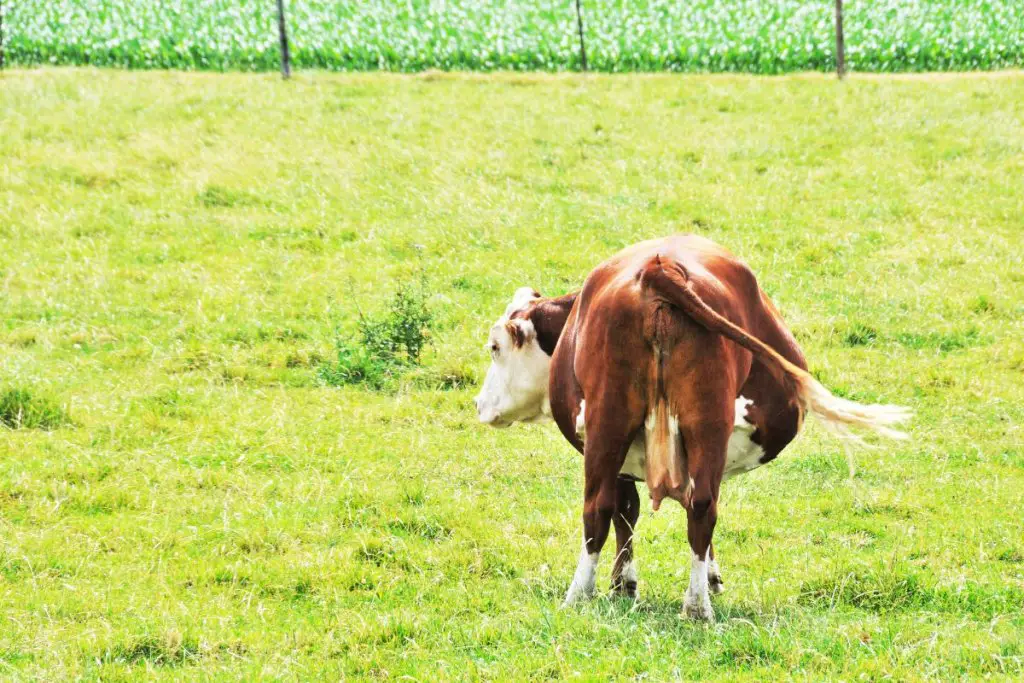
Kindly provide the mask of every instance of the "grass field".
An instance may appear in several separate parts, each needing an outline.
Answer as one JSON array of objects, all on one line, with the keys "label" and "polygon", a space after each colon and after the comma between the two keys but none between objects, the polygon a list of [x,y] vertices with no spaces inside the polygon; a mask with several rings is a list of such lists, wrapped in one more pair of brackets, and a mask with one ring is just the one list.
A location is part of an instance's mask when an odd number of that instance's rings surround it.
[{"label": "grass field", "polygon": [[[575,4],[570,0],[367,0],[357,1],[286,2],[293,58],[299,69],[418,71],[426,69],[463,70],[580,70]],[[9,58],[20,64],[85,64],[122,67],[233,70],[276,70],[279,64],[276,7],[274,1],[216,0],[8,0],[5,24]],[[835,69],[833,3],[820,0],[637,0],[628,1],[582,0],[589,68],[598,71],[657,71],[778,73]],[[997,69],[1024,66],[1024,5],[1018,0],[860,0],[845,4],[846,65],[852,70],[890,72]]]},{"label": "grass field", "polygon": [[[841,84],[822,76],[412,76],[303,74],[289,82],[269,76],[75,70],[15,70],[0,74],[0,484],[0,674],[7,678],[475,678],[961,679],[1024,676],[1024,191],[1024,74],[854,78]],[[677,231],[698,231],[742,254],[779,306],[823,382],[843,395],[912,406],[912,439],[857,453],[853,479],[842,447],[813,423],[780,460],[725,485],[716,543],[726,585],[710,627],[679,618],[690,564],[683,511],[674,505],[652,515],[645,493],[637,547],[641,598],[636,604],[602,597],[577,609],[557,609],[576,562],[580,533],[581,461],[550,425],[491,430],[476,424],[471,398],[486,366],[485,333],[520,284],[554,295],[576,288],[591,267],[626,244]],[[390,392],[324,385],[319,369],[334,358],[336,333],[385,308],[400,283],[424,278],[438,322],[422,364]]]}]

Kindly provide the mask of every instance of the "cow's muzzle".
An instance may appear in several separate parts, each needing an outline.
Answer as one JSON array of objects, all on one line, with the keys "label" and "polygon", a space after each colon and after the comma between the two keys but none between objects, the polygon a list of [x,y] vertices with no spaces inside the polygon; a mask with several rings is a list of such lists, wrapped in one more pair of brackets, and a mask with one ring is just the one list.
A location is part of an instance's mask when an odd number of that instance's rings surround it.
[{"label": "cow's muzzle", "polygon": [[500,412],[489,406],[482,396],[478,395],[473,399],[476,406],[479,421],[484,424],[494,427],[507,427],[510,423],[503,421]]}]

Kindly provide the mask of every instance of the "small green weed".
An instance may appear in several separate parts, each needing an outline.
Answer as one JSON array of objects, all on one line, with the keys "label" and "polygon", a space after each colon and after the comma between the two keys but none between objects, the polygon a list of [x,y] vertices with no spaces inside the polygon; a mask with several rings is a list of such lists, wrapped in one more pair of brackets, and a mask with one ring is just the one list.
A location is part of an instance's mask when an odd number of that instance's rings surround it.
[{"label": "small green weed", "polygon": [[150,635],[134,638],[128,642],[117,644],[101,657],[101,661],[124,663],[132,666],[143,664],[165,667],[180,666],[199,659],[201,655],[198,641],[192,637],[184,637],[176,632],[170,632],[160,637]]},{"label": "small green weed", "polygon": [[34,395],[30,390],[22,388],[9,388],[0,395],[0,424],[10,429],[35,428],[46,430],[54,429],[70,423],[70,419],[65,409],[52,400],[44,396]]},{"label": "small green weed", "polygon": [[412,367],[419,366],[422,351],[429,342],[429,334],[435,323],[435,315],[427,304],[429,293],[424,280],[414,285],[406,283],[399,286],[386,311],[376,316],[359,316],[357,338],[347,337],[339,331],[336,340],[336,359],[320,366],[319,377],[331,386],[362,384],[379,391],[392,386],[399,377]]},{"label": "small green weed", "polygon": [[869,326],[857,322],[844,337],[844,344],[847,346],[868,346],[874,343],[879,337],[877,330]]},{"label": "small green weed", "polygon": [[931,595],[929,587],[923,586],[916,575],[910,574],[902,576],[891,573],[863,573],[852,572],[805,583],[801,588],[799,603],[806,606],[831,609],[837,605],[841,605],[873,611],[908,609],[929,603]]}]

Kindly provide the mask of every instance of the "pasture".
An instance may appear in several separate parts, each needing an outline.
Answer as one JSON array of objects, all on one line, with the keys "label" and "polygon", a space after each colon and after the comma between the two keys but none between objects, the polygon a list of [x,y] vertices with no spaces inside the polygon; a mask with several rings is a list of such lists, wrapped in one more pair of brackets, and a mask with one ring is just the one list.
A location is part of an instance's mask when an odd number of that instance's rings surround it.
[{"label": "pasture", "polygon": [[[818,76],[299,75],[288,83],[271,76],[51,69],[0,73],[0,673],[8,678],[141,678],[688,679],[968,679],[1024,676],[1024,191],[1024,74],[832,78]],[[644,488],[637,543],[640,600],[603,598],[560,612],[579,548],[582,462],[550,424],[492,430],[477,424],[471,399],[486,367],[485,334],[518,285],[557,295],[577,288],[590,268],[628,243],[679,231],[699,231],[748,260],[804,348],[815,376],[842,396],[912,406],[911,439],[854,453],[852,474],[844,448],[812,422],[780,460],[725,484],[715,544],[727,591],[715,599],[716,624],[694,624],[679,617],[690,564],[683,510],[671,503],[652,515]],[[421,362],[380,391],[323,380],[360,318],[385,311],[401,283],[421,282],[436,322]],[[604,592],[610,565],[606,552],[598,577]]]}]

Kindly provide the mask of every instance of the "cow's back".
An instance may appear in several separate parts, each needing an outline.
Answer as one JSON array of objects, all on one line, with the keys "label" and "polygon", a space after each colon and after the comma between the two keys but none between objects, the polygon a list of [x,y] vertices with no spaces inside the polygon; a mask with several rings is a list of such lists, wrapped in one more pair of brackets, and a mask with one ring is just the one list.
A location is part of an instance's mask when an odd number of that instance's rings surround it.
[{"label": "cow's back", "polygon": [[[662,305],[670,314],[652,315],[661,302],[641,283],[641,272],[655,256],[682,264],[695,291],[716,312],[756,336],[799,367],[807,368],[799,347],[747,265],[723,247],[702,236],[687,234],[645,241],[626,248],[597,266],[586,279],[553,357],[553,387],[559,386],[552,398],[552,411],[567,437],[574,431],[574,416],[567,414],[559,418],[559,402],[566,405],[570,414],[585,394],[598,390],[608,361],[631,365],[633,388],[645,398],[653,395],[651,364],[658,335],[667,346],[707,343],[708,333],[679,311]],[[734,377],[737,397],[744,388],[757,394],[762,401],[781,390],[774,378],[750,353],[716,336],[716,343],[729,344],[729,374]]]},{"label": "cow's back", "polygon": [[588,276],[578,300],[575,320],[576,334],[592,338],[607,334],[634,340],[638,335],[650,342],[652,330],[644,328],[652,303],[652,294],[642,286],[641,277],[644,267],[655,257],[676,262],[683,266],[695,291],[713,309],[756,335],[762,331],[771,334],[771,345],[779,337],[776,323],[781,322],[761,291],[752,272],[743,262],[719,245],[701,236],[689,234],[645,241],[629,247],[603,262]]}]

